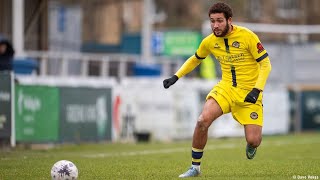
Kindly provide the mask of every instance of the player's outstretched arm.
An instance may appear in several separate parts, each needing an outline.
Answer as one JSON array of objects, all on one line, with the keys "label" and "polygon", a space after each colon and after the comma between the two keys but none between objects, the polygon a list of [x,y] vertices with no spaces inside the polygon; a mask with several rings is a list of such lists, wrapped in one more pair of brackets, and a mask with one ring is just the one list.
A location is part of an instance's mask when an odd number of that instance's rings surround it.
[{"label": "player's outstretched arm", "polygon": [[177,80],[190,72],[202,62],[201,60],[197,59],[198,58],[194,55],[188,59],[172,77],[164,80],[163,82],[164,88],[168,88],[176,82]]}]

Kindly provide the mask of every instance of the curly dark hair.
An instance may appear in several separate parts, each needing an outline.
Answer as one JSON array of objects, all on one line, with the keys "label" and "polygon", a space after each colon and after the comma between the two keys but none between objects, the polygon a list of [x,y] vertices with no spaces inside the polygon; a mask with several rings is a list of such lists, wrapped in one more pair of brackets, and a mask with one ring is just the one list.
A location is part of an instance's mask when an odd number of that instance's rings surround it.
[{"label": "curly dark hair", "polygon": [[217,13],[223,13],[226,19],[228,19],[233,16],[233,13],[231,7],[227,4],[223,2],[219,2],[214,4],[210,7],[208,14],[210,17],[210,14]]}]

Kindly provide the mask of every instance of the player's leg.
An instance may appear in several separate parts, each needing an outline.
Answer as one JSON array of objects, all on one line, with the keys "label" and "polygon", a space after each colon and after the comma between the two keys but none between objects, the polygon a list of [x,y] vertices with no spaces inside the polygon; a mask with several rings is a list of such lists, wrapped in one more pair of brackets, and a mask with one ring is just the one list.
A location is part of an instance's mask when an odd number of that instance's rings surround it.
[{"label": "player's leg", "polygon": [[223,84],[219,83],[208,93],[202,112],[197,121],[194,131],[192,145],[192,165],[190,169],[186,172],[180,175],[179,177],[187,177],[198,176],[200,173],[200,169],[201,159],[203,155],[203,150],[207,142],[208,134],[208,130],[213,121],[223,114],[229,113],[231,109],[230,105],[232,101],[229,95],[230,89],[229,87],[225,87]]},{"label": "player's leg", "polygon": [[223,112],[221,108],[215,99],[211,98],[209,98],[205,104],[202,112],[197,121],[194,131],[192,143],[192,165],[195,166],[199,166],[200,169],[201,159],[203,154],[203,150],[207,142],[208,136],[208,130],[213,121],[223,114]]},{"label": "player's leg", "polygon": [[203,110],[197,121],[193,136],[192,147],[198,149],[203,149],[205,146],[207,141],[208,135],[208,129],[214,120],[215,120],[223,114],[223,112],[221,108],[214,98],[209,98],[206,102],[204,106]]},{"label": "player's leg", "polygon": [[235,101],[234,106],[231,107],[232,114],[235,120],[237,120],[240,124],[244,125],[245,136],[246,138],[247,143],[246,150],[246,154],[248,159],[253,159],[256,153],[257,149],[261,142],[262,137],[263,115],[262,96],[262,92],[259,96],[256,103],[255,104],[247,102],[244,102],[244,99],[249,92],[249,90],[242,89],[238,88],[233,88],[232,91],[233,96],[236,98],[236,103]]},{"label": "player's leg", "polygon": [[248,124],[244,126],[245,131],[245,135],[247,143],[246,150],[246,155],[248,159],[253,159],[256,153],[257,149],[257,148],[260,144],[262,140],[262,126],[257,125],[253,124]]},{"label": "player's leg", "polygon": [[193,136],[192,147],[192,165],[190,169],[186,172],[180,175],[179,177],[189,177],[198,176],[200,173],[200,169],[201,159],[203,155],[203,150],[207,142],[208,134],[208,129],[214,120],[216,119],[223,114],[223,112],[221,108],[215,99],[211,98],[208,98],[204,106],[203,110],[197,121],[196,127],[195,127]]}]

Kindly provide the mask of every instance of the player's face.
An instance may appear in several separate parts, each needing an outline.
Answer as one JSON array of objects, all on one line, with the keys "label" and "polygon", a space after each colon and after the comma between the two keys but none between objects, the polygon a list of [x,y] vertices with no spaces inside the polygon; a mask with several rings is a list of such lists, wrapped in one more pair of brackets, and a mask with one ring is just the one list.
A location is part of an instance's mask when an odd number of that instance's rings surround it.
[{"label": "player's face", "polygon": [[227,21],[223,13],[212,13],[214,14],[210,14],[210,20],[211,28],[215,36],[219,37],[223,37],[229,33],[230,31],[231,22],[231,18],[230,17]]}]

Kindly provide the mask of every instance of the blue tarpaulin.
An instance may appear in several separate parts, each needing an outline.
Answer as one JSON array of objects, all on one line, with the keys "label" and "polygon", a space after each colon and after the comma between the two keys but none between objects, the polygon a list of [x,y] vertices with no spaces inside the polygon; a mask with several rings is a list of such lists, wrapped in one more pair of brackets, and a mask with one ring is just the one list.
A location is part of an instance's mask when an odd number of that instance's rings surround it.
[{"label": "blue tarpaulin", "polygon": [[22,59],[14,59],[13,64],[13,69],[16,74],[30,74],[38,68],[38,62],[36,60],[29,58],[26,58]]}]

